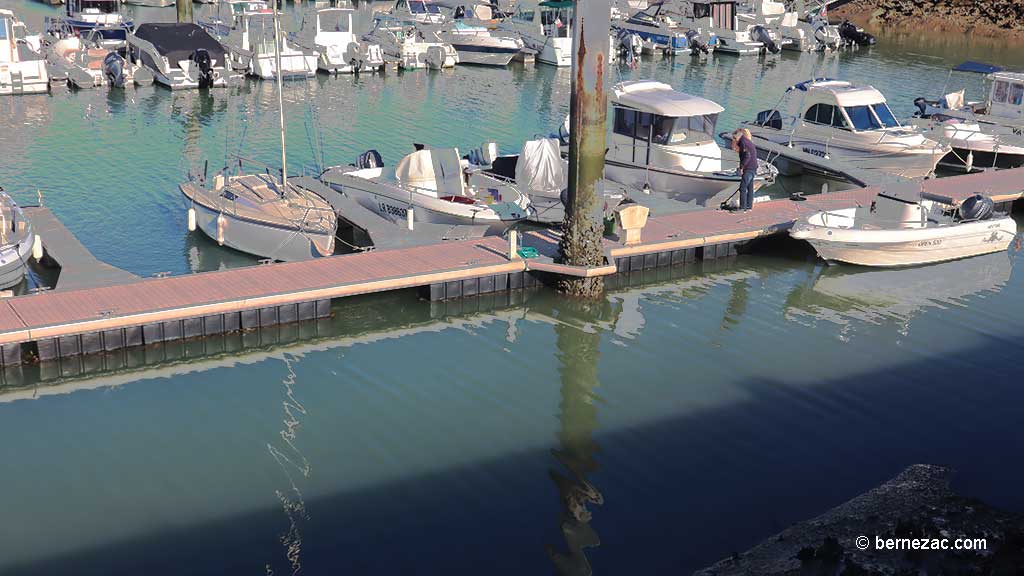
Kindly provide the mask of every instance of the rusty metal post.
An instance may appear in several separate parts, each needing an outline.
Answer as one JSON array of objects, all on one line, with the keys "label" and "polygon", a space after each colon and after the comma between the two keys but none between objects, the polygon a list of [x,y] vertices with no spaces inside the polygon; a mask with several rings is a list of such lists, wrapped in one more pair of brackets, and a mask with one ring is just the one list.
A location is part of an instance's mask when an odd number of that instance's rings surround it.
[{"label": "rusty metal post", "polygon": [[[602,230],[597,186],[603,175],[606,146],[607,97],[605,87],[605,77],[609,52],[610,10],[609,0],[577,0],[572,24],[573,52],[571,83],[568,196],[560,246],[560,258],[563,263],[581,266],[603,265]],[[558,281],[559,290],[572,295],[590,297],[600,295],[603,290],[603,281],[599,278],[563,278]]]},{"label": "rusty metal post", "polygon": [[192,0],[176,0],[177,20],[180,23],[193,23],[193,4]]}]

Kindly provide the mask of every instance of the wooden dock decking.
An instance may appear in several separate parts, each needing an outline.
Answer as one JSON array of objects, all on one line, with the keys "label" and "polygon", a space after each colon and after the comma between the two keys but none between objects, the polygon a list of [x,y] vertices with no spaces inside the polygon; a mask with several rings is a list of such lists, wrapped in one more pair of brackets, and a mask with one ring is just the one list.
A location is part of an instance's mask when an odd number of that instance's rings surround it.
[{"label": "wooden dock decking", "polygon": [[[524,233],[523,244],[538,248],[539,258],[510,260],[507,239],[490,237],[335,256],[302,262],[273,264],[163,278],[141,279],[103,263],[99,270],[82,272],[72,260],[62,264],[69,267],[64,273],[80,273],[91,280],[55,291],[0,300],[0,357],[6,365],[21,362],[22,344],[36,343],[40,359],[105,350],[308,319],[329,314],[329,300],[357,294],[416,287],[429,287],[433,300],[520,288],[535,282],[529,272],[580,275],[603,275],[644,267],[665,266],[696,258],[711,259],[735,253],[735,244],[787,229],[797,219],[823,209],[839,209],[868,203],[878,190],[866,188],[808,197],[806,201],[777,200],[758,204],[751,213],[734,213],[711,209],[652,216],[642,233],[642,243],[626,247],[613,238],[605,238],[606,265],[587,269],[556,264],[558,235],[553,230]],[[1013,203],[1024,191],[1024,169],[938,179],[926,182],[925,190],[960,199],[981,191],[999,203]],[[65,244],[64,258],[74,258],[76,242]]]}]

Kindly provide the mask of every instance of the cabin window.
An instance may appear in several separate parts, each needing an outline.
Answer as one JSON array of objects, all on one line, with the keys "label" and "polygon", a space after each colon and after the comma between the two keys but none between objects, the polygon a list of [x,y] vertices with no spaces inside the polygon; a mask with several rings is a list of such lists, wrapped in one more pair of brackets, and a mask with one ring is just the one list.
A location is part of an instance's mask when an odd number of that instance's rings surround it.
[{"label": "cabin window", "polygon": [[531,22],[535,19],[535,11],[521,11],[516,14],[515,18],[518,19],[516,20]]},{"label": "cabin window", "polygon": [[809,108],[805,114],[805,120],[817,124],[831,125],[833,122],[834,106],[826,104],[815,104]]},{"label": "cabin window", "polygon": [[862,106],[855,106],[843,107],[855,130],[870,130],[883,128],[881,124],[871,111],[867,105]]},{"label": "cabin window", "polygon": [[706,18],[710,16],[710,9],[709,5],[705,4],[697,3],[693,3],[693,15],[694,19]]},{"label": "cabin window", "polygon": [[348,13],[336,13],[328,12],[320,14],[320,30],[327,32],[350,32]]},{"label": "cabin window", "polygon": [[1010,86],[1009,97],[1009,101],[1011,104],[1019,106],[1024,102],[1024,85],[1020,84],[1013,84]]},{"label": "cabin window", "polygon": [[7,26],[7,20],[0,20],[0,40],[5,40],[9,39],[8,31]]},{"label": "cabin window", "polygon": [[999,103],[1003,103],[1007,102],[1007,96],[1009,85],[1007,82],[1001,81],[996,81],[994,86],[993,93],[993,101]]},{"label": "cabin window", "polygon": [[628,109],[615,107],[614,112],[614,124],[613,129],[615,133],[631,137],[634,137],[635,117],[636,111]]},{"label": "cabin window", "polygon": [[881,124],[887,127],[897,127],[900,125],[898,121],[894,116],[890,108],[884,103],[878,103],[871,105],[871,107]]}]

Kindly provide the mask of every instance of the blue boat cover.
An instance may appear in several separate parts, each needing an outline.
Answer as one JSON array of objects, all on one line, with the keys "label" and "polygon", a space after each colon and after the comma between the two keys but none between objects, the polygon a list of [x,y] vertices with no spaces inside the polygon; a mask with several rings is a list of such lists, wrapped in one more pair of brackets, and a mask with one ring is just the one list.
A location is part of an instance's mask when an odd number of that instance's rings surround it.
[{"label": "blue boat cover", "polygon": [[986,74],[1003,71],[1003,67],[993,65],[974,61],[966,61],[953,68],[954,71],[970,72],[977,73]]}]

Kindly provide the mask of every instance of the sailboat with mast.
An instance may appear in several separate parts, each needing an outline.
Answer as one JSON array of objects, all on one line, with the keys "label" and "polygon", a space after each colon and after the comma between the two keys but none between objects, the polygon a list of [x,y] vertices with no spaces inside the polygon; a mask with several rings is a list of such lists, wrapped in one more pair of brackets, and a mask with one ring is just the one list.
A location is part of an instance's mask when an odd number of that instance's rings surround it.
[{"label": "sailboat with mast", "polygon": [[[190,232],[197,228],[219,244],[266,259],[282,261],[296,261],[333,255],[338,217],[325,199],[311,191],[289,182],[287,172],[286,139],[283,100],[283,74],[276,74],[282,166],[279,177],[266,168],[263,173],[229,174],[230,167],[222,168],[209,183],[205,174],[191,178],[179,187],[188,204],[188,228]],[[281,30],[278,5],[274,3],[273,18],[275,40],[280,38]],[[280,41],[274,43],[276,69],[281,70]],[[242,160],[236,165],[241,168]]]}]

